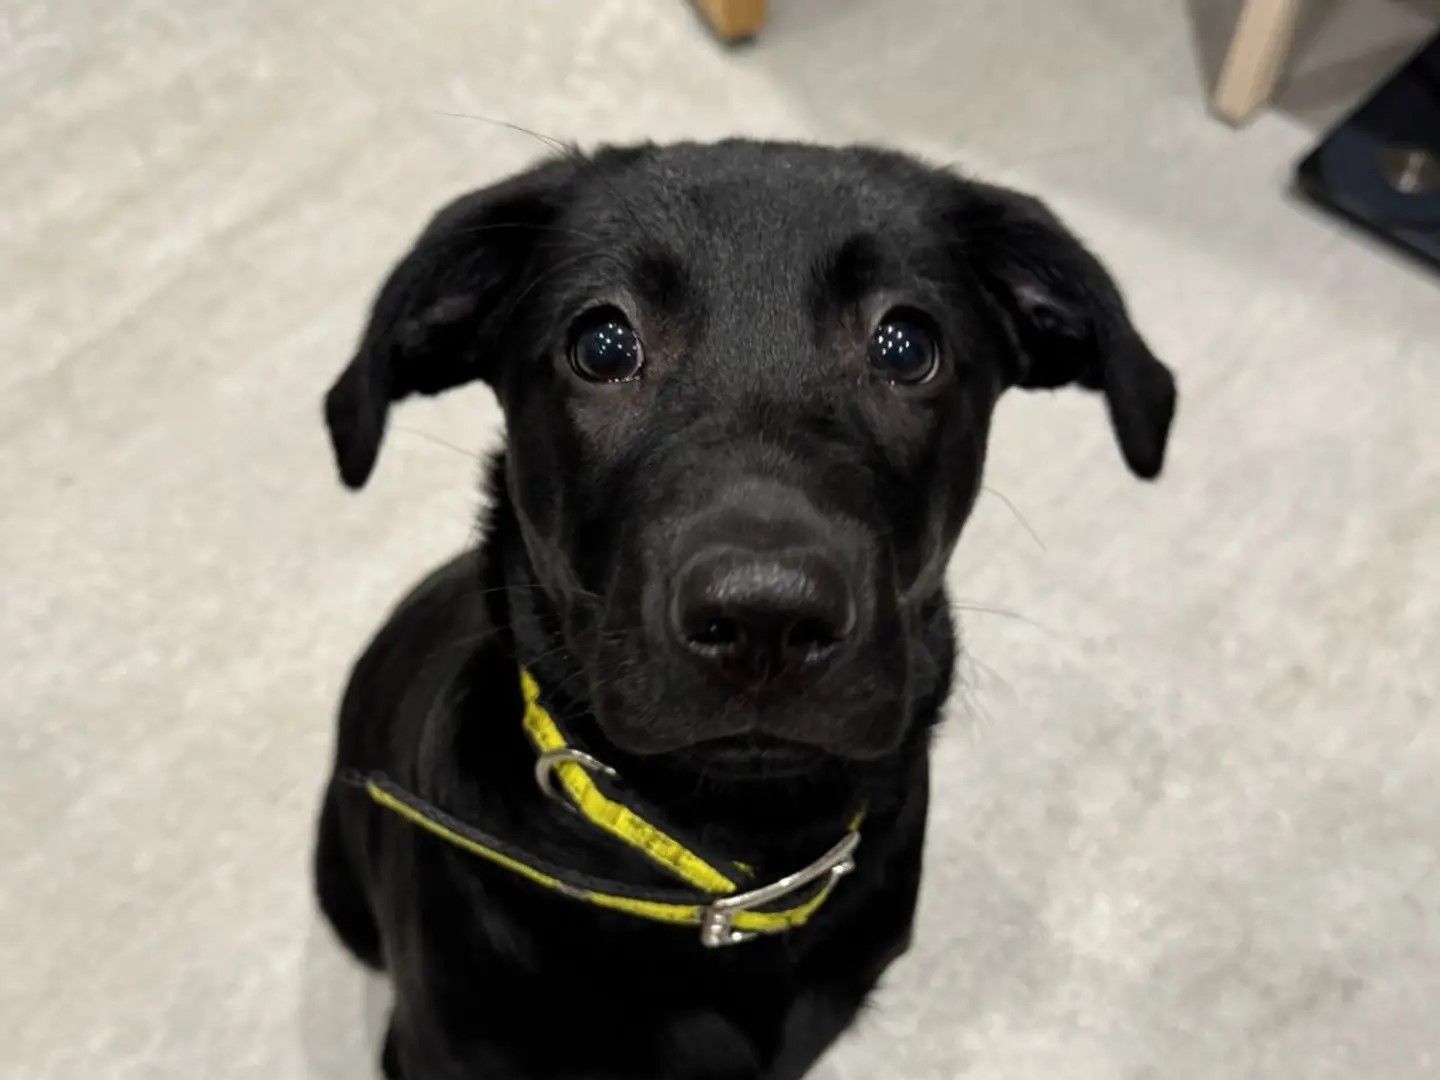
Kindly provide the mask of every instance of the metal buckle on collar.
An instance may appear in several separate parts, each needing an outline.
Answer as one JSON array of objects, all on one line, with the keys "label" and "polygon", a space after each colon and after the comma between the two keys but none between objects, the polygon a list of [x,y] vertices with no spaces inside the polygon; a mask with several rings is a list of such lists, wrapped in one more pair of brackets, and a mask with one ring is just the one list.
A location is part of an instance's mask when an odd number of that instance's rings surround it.
[{"label": "metal buckle on collar", "polygon": [[[744,892],[721,896],[699,908],[701,945],[707,948],[719,948],[750,941],[768,932],[737,930],[733,925],[737,914],[759,908],[781,899],[828,875],[828,879],[822,888],[828,890],[839,879],[856,869],[853,854],[860,840],[859,830],[852,829],[824,854],[810,864],[769,884]],[[557,767],[568,763],[615,780],[620,778],[616,770],[583,751],[567,746],[543,752],[536,759],[533,775],[541,792],[573,813],[584,816],[578,808],[554,786],[554,775]]]},{"label": "metal buckle on collar", "polygon": [[553,787],[553,773],[559,765],[567,763],[575,764],[589,771],[600,773],[614,780],[618,780],[618,774],[616,770],[588,754],[570,746],[543,752],[537,757],[534,767],[534,778],[541,792],[573,813],[580,814],[576,806]]},{"label": "metal buckle on collar", "polygon": [[705,907],[700,926],[701,944],[707,948],[718,948],[747,942],[757,937],[759,933],[733,929],[736,913],[753,909],[784,897],[823,876],[830,875],[826,888],[855,869],[853,854],[860,840],[859,831],[851,831],[819,858],[804,868],[759,888],[717,899]]}]

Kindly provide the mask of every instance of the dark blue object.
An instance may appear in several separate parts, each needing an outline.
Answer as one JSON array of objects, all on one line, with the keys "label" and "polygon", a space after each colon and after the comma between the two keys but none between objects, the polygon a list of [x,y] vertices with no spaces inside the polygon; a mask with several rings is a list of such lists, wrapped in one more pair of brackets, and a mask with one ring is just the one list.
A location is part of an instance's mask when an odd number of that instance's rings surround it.
[{"label": "dark blue object", "polygon": [[1440,38],[1438,34],[1319,144],[1299,165],[1296,176],[1301,189],[1314,200],[1405,248],[1431,264],[1440,267]]}]

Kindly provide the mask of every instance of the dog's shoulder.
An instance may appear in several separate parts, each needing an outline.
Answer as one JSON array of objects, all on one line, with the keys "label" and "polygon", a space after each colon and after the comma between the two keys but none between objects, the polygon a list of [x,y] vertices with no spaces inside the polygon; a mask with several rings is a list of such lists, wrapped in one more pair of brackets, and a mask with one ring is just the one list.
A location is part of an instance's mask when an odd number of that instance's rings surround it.
[{"label": "dog's shoulder", "polygon": [[341,708],[341,762],[356,765],[379,765],[390,756],[386,751],[399,731],[411,729],[464,671],[477,652],[484,650],[495,634],[482,583],[483,555],[478,549],[461,554],[428,574],[398,603],[354,665]]}]

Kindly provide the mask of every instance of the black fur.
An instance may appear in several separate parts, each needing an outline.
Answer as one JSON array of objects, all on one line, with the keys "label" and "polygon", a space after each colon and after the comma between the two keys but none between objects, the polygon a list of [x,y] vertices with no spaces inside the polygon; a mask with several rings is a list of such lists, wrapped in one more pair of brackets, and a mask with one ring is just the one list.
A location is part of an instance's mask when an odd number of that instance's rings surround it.
[{"label": "black fur", "polygon": [[[856,868],[807,927],[727,950],[702,950],[696,934],[577,904],[445,845],[332,780],[322,811],[315,864],[321,906],[357,957],[390,972],[397,998],[383,1059],[388,1076],[616,1080],[798,1078],[852,1018],[883,970],[908,944],[925,828],[928,736],[948,692],[955,644],[941,574],[979,487],[990,410],[1005,387],[1078,384],[1104,392],[1125,460],[1146,478],[1159,472],[1176,394],[1168,371],[1146,350],[1105,270],[1039,203],[883,152],[739,142],[574,153],[453,203],[438,215],[384,285],[356,357],[327,396],[326,411],[343,480],[358,488],[372,471],[391,402],[481,378],[495,388],[507,416],[508,447],[491,468],[492,504],[481,547],[436,571],[403,602],[358,662],[342,708],[336,769],[380,769],[454,814],[576,870],[670,885],[536,792],[520,717],[517,663],[530,665],[571,727],[649,801],[767,879],[800,867],[835,841],[859,798],[870,805]],[[680,552],[778,530],[814,538],[848,577],[857,612],[854,630],[813,682],[752,695],[717,680],[667,637],[666,608]],[[579,379],[566,359],[571,325],[597,302],[622,310],[644,343],[646,366],[636,382],[599,385]],[[876,320],[895,306],[923,314],[942,342],[940,372],[921,386],[895,386],[870,370],[865,345]]]}]

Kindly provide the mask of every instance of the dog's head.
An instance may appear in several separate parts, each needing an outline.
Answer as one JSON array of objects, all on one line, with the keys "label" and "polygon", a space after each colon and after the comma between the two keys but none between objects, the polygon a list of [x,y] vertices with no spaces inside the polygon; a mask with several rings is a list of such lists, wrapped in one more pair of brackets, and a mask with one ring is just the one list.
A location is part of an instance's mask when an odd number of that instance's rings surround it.
[{"label": "dog's head", "polygon": [[879,758],[901,742],[915,696],[941,678],[927,649],[927,621],[943,617],[942,574],[980,484],[990,415],[1005,388],[1078,385],[1103,392],[1124,460],[1141,477],[1160,471],[1175,401],[1174,381],[1133,328],[1117,289],[1098,261],[1037,201],[874,150],[732,142],[610,150],[558,159],[443,208],[383,287],[356,356],[329,393],[325,408],[344,482],[358,488],[371,473],[392,401],[481,379],[496,389],[509,427],[506,481],[532,567],[588,680],[590,704],[606,736],[630,754],[681,753],[722,760],[742,746],[779,754]]}]

